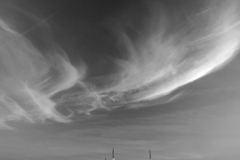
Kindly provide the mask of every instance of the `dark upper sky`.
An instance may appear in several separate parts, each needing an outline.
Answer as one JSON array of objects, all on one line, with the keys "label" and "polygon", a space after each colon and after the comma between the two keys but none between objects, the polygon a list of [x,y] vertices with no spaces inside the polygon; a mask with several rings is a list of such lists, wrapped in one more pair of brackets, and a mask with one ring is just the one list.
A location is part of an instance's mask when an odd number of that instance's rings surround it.
[{"label": "dark upper sky", "polygon": [[[239,98],[240,94],[239,83],[240,78],[239,67],[239,56],[224,68],[197,81],[181,88],[172,94],[181,93],[181,96],[173,101],[144,108],[136,109],[119,108],[112,111],[96,111],[91,115],[81,115],[77,121],[66,124],[51,122],[39,124],[27,124],[23,122],[7,122],[17,130],[0,130],[0,159],[7,160],[78,160],[97,160],[106,158],[111,160],[111,148],[115,147],[115,158],[123,160],[139,160],[148,158],[148,148],[152,150],[152,159],[165,160],[173,159],[180,160],[226,160],[237,160],[240,156],[239,152],[240,146],[240,136],[239,123],[240,119]],[[145,4],[141,1],[115,0],[18,0],[3,2],[7,9],[1,9],[4,14],[12,14],[12,21],[16,19],[18,31],[25,34],[43,54],[56,43],[65,51],[74,65],[78,64],[81,59],[90,66],[89,77],[100,76],[115,72],[113,58],[124,58],[120,51],[114,27],[118,27],[118,21],[131,25],[129,32],[133,39],[138,37],[131,27],[135,27],[137,31],[141,31],[142,19],[146,12]],[[161,1],[171,15],[178,8],[188,9],[185,14],[190,14],[198,9],[199,1],[189,2],[172,1]],[[34,27],[34,23],[43,23],[41,25]],[[186,16],[181,22],[187,21]]]}]

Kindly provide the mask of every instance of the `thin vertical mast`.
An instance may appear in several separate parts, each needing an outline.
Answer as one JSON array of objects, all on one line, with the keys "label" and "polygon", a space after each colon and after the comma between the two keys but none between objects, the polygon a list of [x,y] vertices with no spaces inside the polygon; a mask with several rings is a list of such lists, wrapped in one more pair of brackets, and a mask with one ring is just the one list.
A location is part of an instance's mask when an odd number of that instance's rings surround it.
[{"label": "thin vertical mast", "polygon": [[112,160],[115,160],[114,151],[114,147],[112,150]]},{"label": "thin vertical mast", "polygon": [[151,156],[151,150],[149,150],[149,159],[151,160],[152,159]]}]

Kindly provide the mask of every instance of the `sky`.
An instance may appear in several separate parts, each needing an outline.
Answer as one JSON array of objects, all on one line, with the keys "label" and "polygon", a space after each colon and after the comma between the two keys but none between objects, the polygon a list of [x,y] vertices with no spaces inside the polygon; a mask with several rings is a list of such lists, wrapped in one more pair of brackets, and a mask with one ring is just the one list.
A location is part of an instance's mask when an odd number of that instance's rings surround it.
[{"label": "sky", "polygon": [[0,15],[0,67],[0,160],[91,160],[110,159],[113,146],[116,160],[139,160],[148,159],[148,153],[150,148],[153,160],[236,160],[240,158],[240,110],[239,105],[240,87],[240,58],[238,54],[239,37],[238,15],[236,11],[239,7],[237,2],[230,5],[224,1],[219,2],[191,1],[144,1],[82,0],[78,1],[46,0],[13,0],[0,2]]}]

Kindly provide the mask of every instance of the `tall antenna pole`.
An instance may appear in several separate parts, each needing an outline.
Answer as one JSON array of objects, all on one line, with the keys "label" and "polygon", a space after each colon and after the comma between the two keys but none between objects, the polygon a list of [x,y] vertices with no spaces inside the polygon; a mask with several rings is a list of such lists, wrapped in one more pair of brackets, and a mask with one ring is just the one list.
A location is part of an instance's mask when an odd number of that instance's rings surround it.
[{"label": "tall antenna pole", "polygon": [[112,160],[115,160],[114,151],[114,147],[112,150]]},{"label": "tall antenna pole", "polygon": [[149,150],[149,159],[151,160],[152,159],[151,156],[151,150]]}]

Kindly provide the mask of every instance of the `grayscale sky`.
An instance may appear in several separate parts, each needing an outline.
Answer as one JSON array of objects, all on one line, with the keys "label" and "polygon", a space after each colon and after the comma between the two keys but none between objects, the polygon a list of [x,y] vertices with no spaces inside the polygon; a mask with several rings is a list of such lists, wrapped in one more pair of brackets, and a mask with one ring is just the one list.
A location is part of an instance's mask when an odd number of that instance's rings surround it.
[{"label": "grayscale sky", "polygon": [[[0,160],[98,160],[111,159],[112,148],[115,147],[115,160],[148,160],[148,152],[151,148],[152,160],[238,160],[240,155],[240,58],[237,54],[234,58],[210,73],[198,78],[192,82],[186,82],[167,94],[159,96],[153,100],[142,103],[148,96],[141,96],[156,91],[151,88],[146,91],[137,94],[124,99],[129,103],[119,106],[109,101],[103,100],[107,107],[89,109],[84,105],[76,105],[80,102],[62,103],[56,106],[56,111],[68,118],[69,114],[71,122],[63,123],[53,118],[46,118],[42,121],[35,120],[35,113],[27,118],[20,117],[25,113],[12,109],[13,100],[22,104],[29,104],[21,101],[23,98],[16,93],[17,87],[12,89],[11,86],[19,83],[13,80],[13,84],[5,83],[1,76],[8,75],[0,70],[0,104],[1,108],[6,108],[6,104],[10,104],[13,119],[7,117],[8,113],[1,109],[0,119]],[[116,40],[116,31],[127,26],[126,32],[135,45],[145,43],[144,36],[137,36],[138,32],[143,31],[141,27],[146,27],[141,20],[147,23],[143,16],[149,14],[143,1],[116,1],[106,0],[100,1],[94,0],[66,1],[50,0],[36,1],[25,0],[17,1],[12,0],[7,2],[0,2],[7,8],[1,7],[2,20],[14,25],[15,30],[21,35],[25,36],[33,45],[47,60],[42,63],[46,66],[52,57],[50,51],[61,50],[69,57],[69,63],[78,68],[81,61],[88,66],[85,79],[78,83],[84,83],[101,88],[101,84],[106,87],[110,85],[106,80],[109,75],[113,75],[117,68],[112,59],[126,59],[126,55],[119,53],[125,51],[121,47],[121,40],[129,41],[125,39]],[[176,17],[173,24],[179,21],[187,23],[189,17],[198,13],[199,1],[187,1],[178,2],[172,1],[158,1],[165,6],[160,9]],[[50,99],[57,103],[65,96],[75,97],[72,93],[89,97],[81,89],[76,82],[70,87],[66,87],[58,92],[51,95]],[[175,33],[181,29],[181,25],[169,27],[166,36],[170,33]],[[50,93],[51,85],[58,81],[56,77],[41,93]],[[181,10],[184,16],[176,16],[174,10]],[[181,32],[179,42],[186,42],[181,37],[189,34]],[[197,59],[206,53],[196,52]],[[61,65],[54,61],[53,70]],[[143,98],[136,103],[131,103],[137,97]],[[123,63],[129,71],[131,67],[127,62]],[[6,66],[4,60],[0,61],[0,66]],[[0,52],[9,51],[0,46]],[[51,71],[52,78],[58,74]],[[0,44],[6,41],[0,37]],[[32,61],[33,64],[42,61],[41,57],[39,61]],[[45,67],[40,63],[36,68]],[[155,63],[153,58],[148,64]],[[0,53],[0,59],[6,57]],[[18,65],[18,61],[8,61],[14,63]],[[5,97],[9,93],[10,101]],[[36,98],[45,99],[36,94]],[[118,86],[112,88],[120,91]],[[4,27],[1,21],[1,32]],[[32,58],[23,61],[28,63]],[[127,84],[133,83],[131,81],[126,80]],[[150,27],[150,32],[156,28]],[[176,79],[176,84],[182,79]],[[187,60],[188,55],[182,56]],[[30,44],[23,40],[23,44]],[[144,65],[146,61],[139,61]],[[6,34],[0,33],[3,38]],[[14,76],[12,79],[21,79]],[[16,70],[16,75],[21,71]],[[27,79],[30,85],[32,81]],[[140,47],[139,51],[145,50]],[[90,86],[91,91],[95,88]],[[103,93],[96,91],[99,95]],[[43,106],[48,103],[44,101]],[[153,22],[153,26],[158,24]],[[5,31],[10,35],[10,31]],[[210,58],[214,62],[214,57]],[[23,106],[24,110],[29,110]],[[28,55],[23,57],[32,57]]]}]

